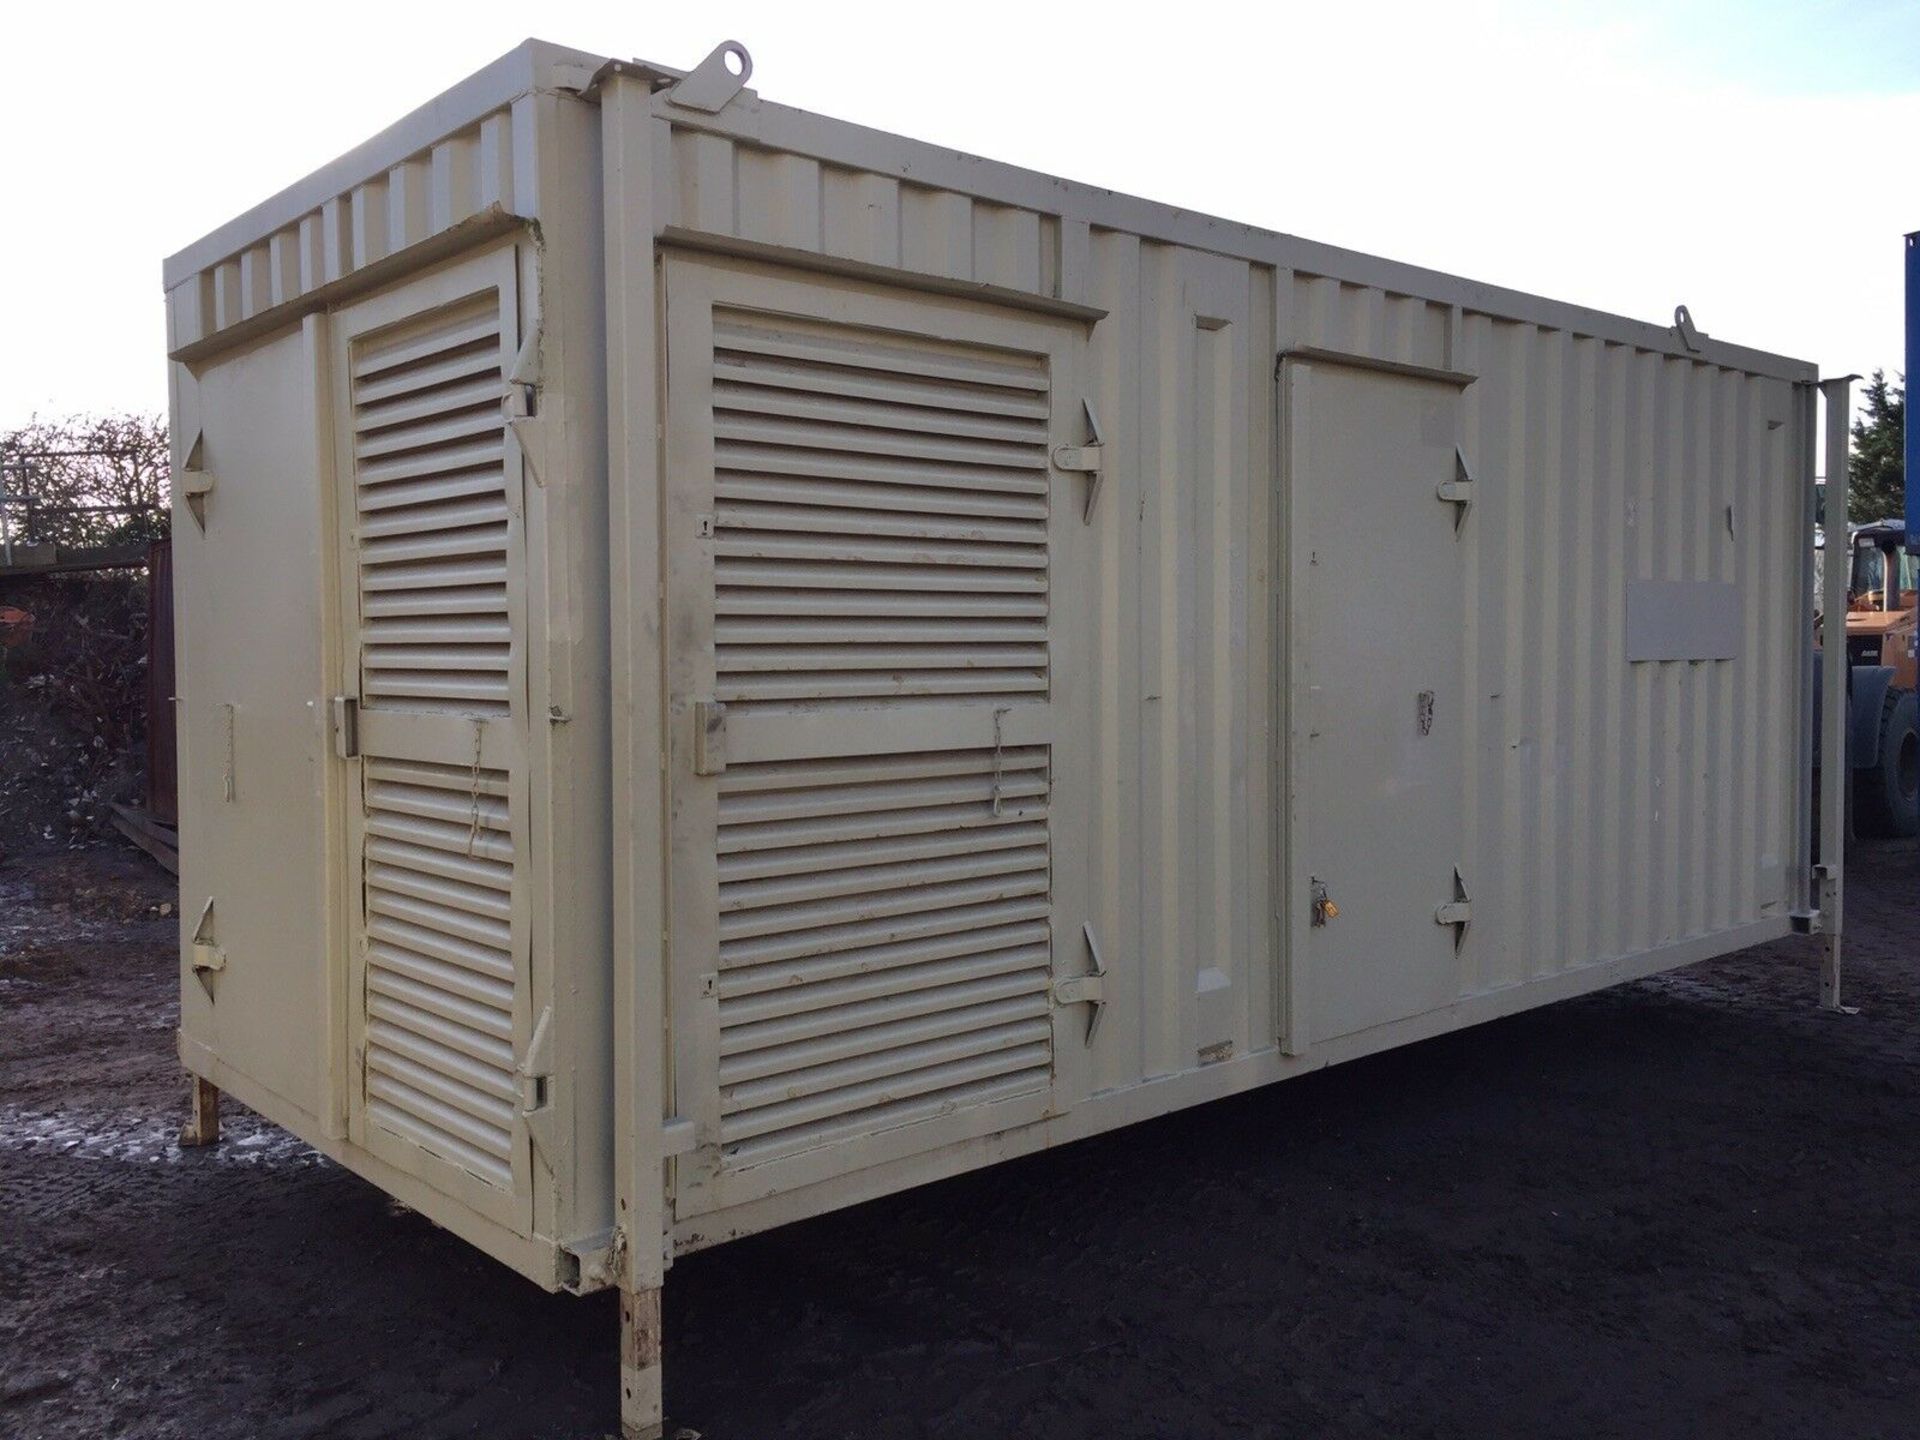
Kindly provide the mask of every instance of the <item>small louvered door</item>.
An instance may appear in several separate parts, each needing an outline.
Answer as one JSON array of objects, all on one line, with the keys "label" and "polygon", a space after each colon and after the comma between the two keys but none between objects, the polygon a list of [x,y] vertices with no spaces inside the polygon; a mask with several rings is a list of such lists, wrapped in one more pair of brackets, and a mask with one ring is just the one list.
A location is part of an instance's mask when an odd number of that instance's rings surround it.
[{"label": "small louvered door", "polygon": [[1052,839],[1075,760],[1055,724],[1074,663],[1053,610],[1088,481],[1052,469],[1054,446],[1084,443],[1074,327],[961,302],[678,257],[669,263],[666,536],[673,835],[671,869],[677,1108],[695,1118],[697,1150],[677,1166],[675,1208],[683,1217],[1043,1117],[1063,1107],[1062,1070],[1078,1063],[1085,1010],[1063,1022],[1050,993],[1055,974],[1082,974],[1072,877]]},{"label": "small louvered door", "polygon": [[357,717],[334,738],[350,760],[346,833],[352,963],[346,1015],[353,1076],[348,1114],[350,1138],[370,1152],[496,1221],[524,1231],[532,1216],[522,1063],[529,1040],[528,853],[522,462],[502,410],[518,332],[514,250],[506,249],[446,269],[338,313],[334,322],[334,395],[340,480],[344,693],[358,699]]}]

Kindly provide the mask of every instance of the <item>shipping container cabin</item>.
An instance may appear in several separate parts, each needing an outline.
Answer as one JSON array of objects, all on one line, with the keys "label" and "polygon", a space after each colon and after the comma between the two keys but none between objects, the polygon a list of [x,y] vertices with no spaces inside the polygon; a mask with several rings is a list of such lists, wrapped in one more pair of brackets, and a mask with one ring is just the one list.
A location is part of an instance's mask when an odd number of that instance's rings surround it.
[{"label": "shipping container cabin", "polygon": [[166,262],[173,416],[183,914],[181,1046],[204,1139],[222,1090],[547,1288],[623,1290],[623,1416],[636,1435],[659,1423],[659,1286],[674,1254],[1787,933],[1835,918],[1838,871],[1812,872],[1810,598],[1815,369],[1674,326],[1641,323],[1073,184],[762,101],[732,44],[689,72],[529,43]]}]

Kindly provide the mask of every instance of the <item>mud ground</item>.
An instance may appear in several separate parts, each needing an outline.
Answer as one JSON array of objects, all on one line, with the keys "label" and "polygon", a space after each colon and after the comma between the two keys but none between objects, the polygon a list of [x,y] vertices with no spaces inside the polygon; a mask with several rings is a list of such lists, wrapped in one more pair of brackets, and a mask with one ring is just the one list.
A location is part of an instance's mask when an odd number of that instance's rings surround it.
[{"label": "mud ground", "polygon": [[[716,1440],[768,1437],[1493,1436],[1898,1436],[1920,1434],[1920,855],[1910,848],[1856,855],[1849,894],[1851,1019],[1817,1012],[1810,942],[1785,942],[1431,1042],[685,1259],[667,1288],[667,1394],[673,1420]],[[183,1154],[172,1143],[184,1106],[172,1052],[175,927],[165,878],[132,853],[98,850],[0,866],[0,1434],[16,1437],[598,1437],[615,1430],[616,1318],[609,1298],[547,1297],[274,1129],[232,1112],[221,1148]]]}]

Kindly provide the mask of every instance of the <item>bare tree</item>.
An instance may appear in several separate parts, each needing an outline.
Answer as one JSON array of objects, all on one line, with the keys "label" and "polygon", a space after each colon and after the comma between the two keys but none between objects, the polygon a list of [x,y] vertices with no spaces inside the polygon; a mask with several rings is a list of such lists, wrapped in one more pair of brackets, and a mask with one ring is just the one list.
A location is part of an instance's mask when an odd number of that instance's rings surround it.
[{"label": "bare tree", "polygon": [[159,416],[129,413],[44,420],[37,417],[22,427],[0,433],[0,495],[4,495],[7,526],[16,543],[48,543],[75,548],[107,547],[158,538],[168,533],[169,438],[165,420]]}]

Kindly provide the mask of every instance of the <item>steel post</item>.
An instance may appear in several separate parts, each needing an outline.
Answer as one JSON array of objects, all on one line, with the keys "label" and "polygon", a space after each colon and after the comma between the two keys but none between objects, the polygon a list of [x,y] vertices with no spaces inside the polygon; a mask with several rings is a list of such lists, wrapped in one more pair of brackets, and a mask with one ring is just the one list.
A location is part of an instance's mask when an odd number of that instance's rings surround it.
[{"label": "steel post", "polygon": [[[1910,388],[1914,376],[1920,372],[1920,230],[1904,236],[1905,306],[1905,383]],[[1905,522],[1906,545],[1909,550],[1920,552],[1920,435],[1910,417],[1904,428]]]},{"label": "steel post", "polygon": [[1825,659],[1821,699],[1820,862],[1814,871],[1823,947],[1820,986],[1821,1008],[1841,1011],[1842,885],[1847,795],[1851,782],[1846,750],[1848,652],[1845,627],[1851,563],[1847,494],[1852,375],[1821,381],[1826,420],[1824,549],[1822,646]]}]

